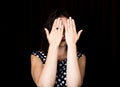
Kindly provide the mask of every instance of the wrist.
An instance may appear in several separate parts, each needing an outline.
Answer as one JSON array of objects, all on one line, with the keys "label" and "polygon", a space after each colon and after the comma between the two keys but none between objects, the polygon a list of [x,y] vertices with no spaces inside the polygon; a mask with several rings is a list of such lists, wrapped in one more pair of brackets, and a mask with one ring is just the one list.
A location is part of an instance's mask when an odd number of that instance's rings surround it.
[{"label": "wrist", "polygon": [[50,44],[49,47],[54,49],[58,49],[58,46],[53,44]]},{"label": "wrist", "polygon": [[76,47],[76,43],[70,43],[72,44],[67,44],[68,47]]}]

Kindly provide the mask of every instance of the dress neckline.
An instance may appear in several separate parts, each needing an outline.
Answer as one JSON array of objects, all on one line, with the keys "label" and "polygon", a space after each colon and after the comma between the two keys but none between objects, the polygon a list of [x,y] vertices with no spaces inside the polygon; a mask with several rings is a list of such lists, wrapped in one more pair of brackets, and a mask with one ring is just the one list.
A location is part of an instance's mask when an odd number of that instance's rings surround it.
[{"label": "dress neckline", "polygon": [[67,60],[67,58],[65,58],[61,60],[58,60],[58,62],[61,62]]}]

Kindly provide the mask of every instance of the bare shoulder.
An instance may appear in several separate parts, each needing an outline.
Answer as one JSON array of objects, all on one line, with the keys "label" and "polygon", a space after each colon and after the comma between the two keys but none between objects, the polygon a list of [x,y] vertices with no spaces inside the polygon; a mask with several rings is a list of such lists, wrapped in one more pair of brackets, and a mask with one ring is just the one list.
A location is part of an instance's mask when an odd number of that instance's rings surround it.
[{"label": "bare shoulder", "polygon": [[82,63],[86,63],[86,58],[85,54],[82,54],[79,59],[79,63],[82,62]]},{"label": "bare shoulder", "polygon": [[31,54],[30,58],[31,60],[31,64],[42,64],[42,62],[40,58],[37,57],[39,56],[36,56],[32,54]]},{"label": "bare shoulder", "polygon": [[40,59],[36,56],[32,54],[30,56],[31,60],[38,60]]}]

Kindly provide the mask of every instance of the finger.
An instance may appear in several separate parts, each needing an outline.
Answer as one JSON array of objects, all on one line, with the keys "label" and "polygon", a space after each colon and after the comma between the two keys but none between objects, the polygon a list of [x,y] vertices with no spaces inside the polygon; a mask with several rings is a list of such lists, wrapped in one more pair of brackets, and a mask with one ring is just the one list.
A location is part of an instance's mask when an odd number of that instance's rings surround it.
[{"label": "finger", "polygon": [[62,22],[62,20],[60,18],[59,30],[61,30],[63,25]]},{"label": "finger", "polygon": [[72,26],[73,30],[77,31],[76,30],[76,27],[74,19],[72,19]]},{"label": "finger", "polygon": [[44,28],[47,38],[48,38],[49,34],[49,32],[47,28]]},{"label": "finger", "polygon": [[69,26],[71,30],[72,28],[72,19],[73,18],[69,17]]},{"label": "finger", "polygon": [[61,25],[60,31],[62,34],[64,30],[63,25]]},{"label": "finger", "polygon": [[61,18],[59,21],[58,28],[60,30],[61,30],[62,22]]},{"label": "finger", "polygon": [[65,23],[65,32],[67,32],[68,26],[68,18],[67,21]]},{"label": "finger", "polygon": [[60,20],[60,18],[58,18],[56,24],[56,26],[54,27],[59,28]]},{"label": "finger", "polygon": [[57,23],[57,19],[55,19],[53,24],[52,29],[55,30],[56,28]]},{"label": "finger", "polygon": [[67,32],[68,32],[70,28],[70,23],[69,25],[70,22],[68,18],[67,23]]},{"label": "finger", "polygon": [[80,36],[83,30],[79,30],[78,35],[78,40]]}]

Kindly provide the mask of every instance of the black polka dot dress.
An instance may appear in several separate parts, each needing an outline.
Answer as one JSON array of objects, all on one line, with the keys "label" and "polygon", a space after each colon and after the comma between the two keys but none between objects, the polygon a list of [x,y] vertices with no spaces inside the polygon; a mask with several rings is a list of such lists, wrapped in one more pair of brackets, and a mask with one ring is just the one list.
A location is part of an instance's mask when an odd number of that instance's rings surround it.
[{"label": "black polka dot dress", "polygon": [[[59,61],[58,60],[57,67],[56,79],[54,87],[67,87],[66,80],[66,72],[67,62],[67,58],[63,59],[65,60]],[[43,63],[44,65],[46,60],[46,55],[40,51],[34,51],[32,54],[36,56],[41,59],[41,60]],[[81,55],[82,55],[79,51],[77,54],[77,55],[79,59]]]}]

